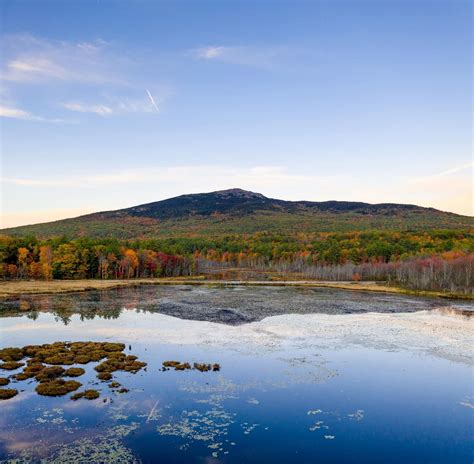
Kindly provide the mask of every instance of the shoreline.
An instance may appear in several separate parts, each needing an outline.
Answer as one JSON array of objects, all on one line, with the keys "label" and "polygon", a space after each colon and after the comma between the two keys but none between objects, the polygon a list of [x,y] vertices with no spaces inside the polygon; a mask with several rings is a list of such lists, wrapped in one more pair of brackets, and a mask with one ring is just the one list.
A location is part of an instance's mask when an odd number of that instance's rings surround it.
[{"label": "shoreline", "polygon": [[425,297],[434,297],[457,300],[474,300],[474,295],[449,293],[445,292],[411,290],[387,285],[373,281],[362,282],[344,281],[337,282],[331,281],[293,280],[271,281],[231,280],[211,280],[201,276],[183,278],[157,278],[114,280],[83,279],[79,280],[63,280],[41,281],[37,280],[21,281],[8,281],[0,282],[0,299],[32,294],[51,294],[77,292],[81,292],[93,290],[106,290],[124,287],[134,287],[144,285],[188,285],[231,286],[261,286],[276,287],[287,286],[317,288],[330,288],[342,290],[359,291],[407,295]]}]

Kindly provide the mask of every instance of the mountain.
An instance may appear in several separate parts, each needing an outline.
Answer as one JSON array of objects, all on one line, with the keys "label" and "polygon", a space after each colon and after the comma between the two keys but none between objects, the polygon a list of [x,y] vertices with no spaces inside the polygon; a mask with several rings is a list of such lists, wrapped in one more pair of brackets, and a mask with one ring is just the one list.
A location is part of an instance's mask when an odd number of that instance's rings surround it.
[{"label": "mountain", "polygon": [[474,218],[414,205],[389,203],[373,204],[359,202],[337,201],[314,202],[306,201],[287,201],[269,198],[261,194],[236,188],[208,193],[190,194],[119,210],[94,213],[74,218],[1,230],[0,234],[18,236],[34,235],[43,238],[65,235],[71,238],[80,236],[99,237],[135,238],[212,235],[265,231],[286,233],[301,232],[376,230],[473,229]]}]

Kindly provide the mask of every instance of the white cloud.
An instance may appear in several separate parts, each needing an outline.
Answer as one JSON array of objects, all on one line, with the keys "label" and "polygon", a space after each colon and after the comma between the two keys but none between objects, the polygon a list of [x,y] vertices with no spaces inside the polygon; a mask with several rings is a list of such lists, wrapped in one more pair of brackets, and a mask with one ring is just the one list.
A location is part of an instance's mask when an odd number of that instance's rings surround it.
[{"label": "white cloud", "polygon": [[207,59],[212,59],[217,58],[225,53],[226,49],[223,47],[214,47],[210,46],[212,47],[206,47],[200,48],[196,50],[196,54],[198,58]]},{"label": "white cloud", "polygon": [[102,116],[112,115],[114,111],[109,107],[104,105],[98,104],[88,104],[69,102],[70,103],[65,103],[61,106],[71,111],[85,113],[93,113]]},{"label": "white cloud", "polygon": [[61,106],[71,111],[83,113],[90,113],[102,116],[109,116],[130,113],[142,113],[159,112],[159,109],[154,98],[148,89],[145,89],[144,95],[140,98],[116,97],[109,96],[104,98],[105,102],[101,103],[64,102]]},{"label": "white cloud", "polygon": [[0,117],[30,121],[47,122],[66,122],[61,119],[53,119],[45,118],[40,116],[34,115],[30,112],[22,109],[11,106],[0,105]]},{"label": "white cloud", "polygon": [[1,71],[1,80],[19,83],[45,83],[58,80],[63,81],[93,83],[116,82],[117,78],[116,68],[121,60],[118,56],[111,53],[106,42],[99,40],[88,43],[79,43],[64,41],[53,41],[34,37],[30,35],[3,36],[3,57],[4,65]]},{"label": "white cloud", "polygon": [[290,49],[289,47],[281,46],[207,46],[192,50],[193,55],[197,60],[218,61],[233,64],[266,69],[272,68],[279,62],[292,56],[300,51]]}]

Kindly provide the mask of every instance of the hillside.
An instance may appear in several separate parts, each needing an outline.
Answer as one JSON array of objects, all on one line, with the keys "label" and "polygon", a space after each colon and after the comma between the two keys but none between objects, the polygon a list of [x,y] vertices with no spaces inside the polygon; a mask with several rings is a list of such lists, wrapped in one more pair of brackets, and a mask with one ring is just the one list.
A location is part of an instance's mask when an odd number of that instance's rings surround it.
[{"label": "hillside", "polygon": [[388,203],[376,204],[342,201],[311,202],[307,201],[287,201],[269,198],[260,194],[239,189],[232,189],[216,192],[184,195],[160,201],[114,211],[99,212],[74,218],[0,230],[1,234],[15,236],[35,235],[41,238],[65,235],[71,238],[82,236],[97,237],[136,238],[194,236],[252,233],[262,231],[289,233],[301,231],[312,232],[324,232],[362,230],[391,230],[470,229],[474,227],[474,218],[413,205]]}]

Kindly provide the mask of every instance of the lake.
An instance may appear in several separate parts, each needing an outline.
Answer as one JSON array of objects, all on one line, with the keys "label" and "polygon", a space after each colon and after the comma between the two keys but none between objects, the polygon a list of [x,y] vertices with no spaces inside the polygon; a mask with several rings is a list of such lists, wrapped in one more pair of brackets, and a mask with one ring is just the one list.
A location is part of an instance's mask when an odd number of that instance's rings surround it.
[{"label": "lake", "polygon": [[[100,398],[71,400],[73,392],[60,396],[44,396],[34,391],[40,385],[34,377],[23,380],[10,379],[8,387],[20,392],[10,399],[0,401],[0,462],[88,462],[241,463],[246,462],[403,463],[472,463],[474,456],[473,438],[474,410],[471,303],[467,302],[317,288],[171,285],[150,286],[54,295],[32,295],[0,302],[0,348],[68,342],[98,342],[87,346],[107,347],[104,342],[123,343],[123,350],[115,357],[147,365],[135,371],[113,370],[111,380],[98,380],[96,367],[112,356],[95,361],[76,363],[77,357],[64,368],[81,367],[85,372],[74,379],[83,385],[74,392],[92,389],[99,391]],[[10,377],[23,371],[23,366],[10,370],[0,370],[0,377]],[[31,363],[38,362],[42,355],[39,347],[32,348]],[[179,361],[181,368],[163,367],[165,361]],[[76,345],[67,343],[58,348],[69,353]],[[121,387],[111,388],[116,381]]]}]

